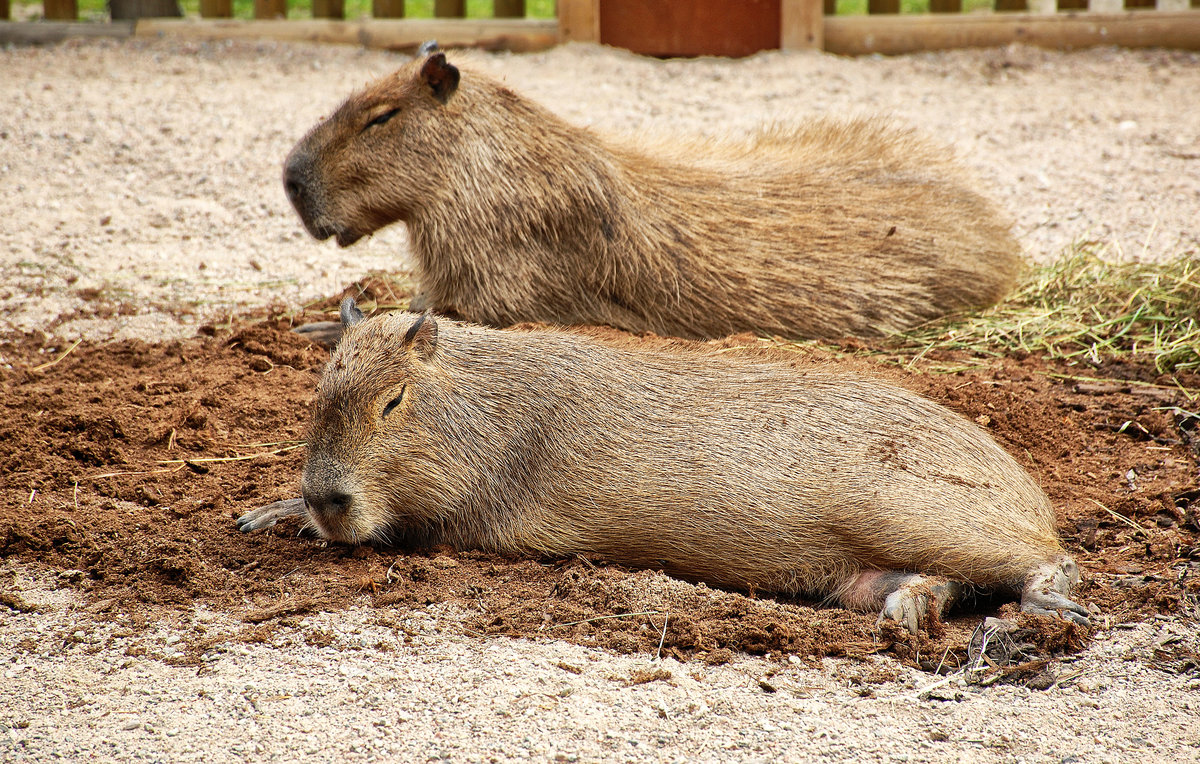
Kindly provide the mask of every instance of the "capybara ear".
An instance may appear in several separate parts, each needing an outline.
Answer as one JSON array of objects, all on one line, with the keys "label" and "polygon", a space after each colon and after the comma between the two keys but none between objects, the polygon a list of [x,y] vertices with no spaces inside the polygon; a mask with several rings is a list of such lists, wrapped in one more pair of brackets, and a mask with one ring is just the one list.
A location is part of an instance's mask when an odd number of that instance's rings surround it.
[{"label": "capybara ear", "polygon": [[365,316],[357,306],[353,297],[347,297],[341,302],[339,311],[341,322],[344,328],[349,327],[364,320]]},{"label": "capybara ear", "polygon": [[445,53],[435,51],[425,62],[421,70],[421,77],[431,89],[435,98],[443,104],[447,103],[457,88],[460,78],[460,74],[458,69],[446,61]]},{"label": "capybara ear", "polygon": [[422,43],[417,52],[414,58],[423,58],[439,50],[438,44],[436,39],[431,39]]},{"label": "capybara ear", "polygon": [[422,313],[406,333],[404,339],[404,344],[412,347],[423,358],[427,360],[436,352],[438,337],[438,327],[436,321],[430,313]]}]

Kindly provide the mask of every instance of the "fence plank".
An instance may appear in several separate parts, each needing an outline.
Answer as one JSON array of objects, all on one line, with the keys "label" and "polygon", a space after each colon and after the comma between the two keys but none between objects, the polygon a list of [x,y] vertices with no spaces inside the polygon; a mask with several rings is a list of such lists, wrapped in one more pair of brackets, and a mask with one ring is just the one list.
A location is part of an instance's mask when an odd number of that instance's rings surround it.
[{"label": "fence plank", "polygon": [[599,0],[558,0],[557,5],[558,19],[560,36],[563,42],[599,42]]},{"label": "fence plank", "polygon": [[314,18],[345,19],[345,0],[312,0],[312,14]]},{"label": "fence plank", "polygon": [[372,0],[372,16],[376,18],[403,18],[405,15],[405,0]]},{"label": "fence plank", "polygon": [[994,5],[994,9],[998,12],[1011,12],[1024,11],[1028,10],[1028,6],[1026,0],[995,0]]},{"label": "fence plank", "polygon": [[0,20],[6,21],[10,19],[11,13],[9,0],[0,0]]},{"label": "fence plank", "polygon": [[43,14],[45,19],[59,21],[73,21],[78,19],[78,11],[77,0],[44,0],[43,7]]},{"label": "fence plank", "polygon": [[1087,10],[1088,6],[1089,0],[1058,0],[1057,5],[1057,10],[1061,11],[1072,10]]},{"label": "fence plank", "polygon": [[434,38],[445,48],[466,47],[522,52],[547,50],[559,42],[557,22],[549,19],[370,19],[347,21],[300,19],[292,20],[177,20],[143,19],[137,22],[134,34],[139,37],[167,35],[179,38],[204,39],[269,39],[344,44],[380,49],[414,51],[424,42]]},{"label": "fence plank", "polygon": [[441,18],[461,18],[465,17],[465,0],[435,0],[434,5],[434,16]]},{"label": "fence plank", "polygon": [[782,0],[780,8],[780,46],[783,50],[822,49],[824,42],[824,12],[830,0]]},{"label": "fence plank", "polygon": [[200,13],[203,18],[228,18],[232,17],[232,0],[200,0]]},{"label": "fence plank", "polygon": [[0,45],[36,45],[55,44],[67,39],[80,37],[95,38],[101,37],[122,39],[133,35],[134,22],[90,23],[38,21],[28,22],[8,22],[0,24]]},{"label": "fence plank", "polygon": [[1200,50],[1200,14],[1190,10],[1177,12],[1157,11],[1132,11],[1114,14],[996,14],[865,16],[838,16],[825,18],[825,51],[841,55],[863,55],[877,53],[892,55],[920,51],[975,47],[996,47],[1018,42],[1055,49],[1066,50],[1105,45],[1129,47],[1157,47]]},{"label": "fence plank", "polygon": [[494,18],[524,18],[526,14],[525,0],[495,0],[494,5]]},{"label": "fence plank", "polygon": [[898,14],[900,11],[900,4],[899,0],[868,0],[868,14]]}]

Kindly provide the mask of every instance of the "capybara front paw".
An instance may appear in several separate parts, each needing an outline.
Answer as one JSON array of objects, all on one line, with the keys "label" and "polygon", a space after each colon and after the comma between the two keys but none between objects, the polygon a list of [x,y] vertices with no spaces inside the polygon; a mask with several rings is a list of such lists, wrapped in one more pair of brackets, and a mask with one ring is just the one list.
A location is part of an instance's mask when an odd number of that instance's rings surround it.
[{"label": "capybara front paw", "polygon": [[1057,616],[1084,626],[1091,626],[1090,614],[1087,609],[1058,592],[1051,590],[1041,590],[1039,591],[1027,591],[1022,599],[1021,607],[1022,611],[1040,615]]},{"label": "capybara front paw", "polygon": [[306,324],[293,329],[294,332],[326,348],[334,348],[341,336],[343,327],[340,322],[323,321]]},{"label": "capybara front paw", "polygon": [[1069,557],[1064,556],[1054,562],[1043,565],[1028,577],[1022,594],[1021,603],[1022,611],[1043,615],[1055,615],[1085,626],[1090,626],[1090,613],[1086,608],[1070,599],[1071,588],[1081,580],[1077,564]]},{"label": "capybara front paw", "polygon": [[239,517],[237,521],[238,531],[249,532],[274,526],[282,518],[306,514],[306,507],[303,498],[294,498],[274,502],[270,504],[250,510]]}]

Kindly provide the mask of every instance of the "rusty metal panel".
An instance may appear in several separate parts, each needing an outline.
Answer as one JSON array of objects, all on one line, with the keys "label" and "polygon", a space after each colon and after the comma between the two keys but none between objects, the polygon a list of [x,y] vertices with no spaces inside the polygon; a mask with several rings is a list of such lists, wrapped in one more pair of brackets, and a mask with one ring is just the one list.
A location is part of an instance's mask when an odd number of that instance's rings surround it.
[{"label": "rusty metal panel", "polygon": [[780,0],[742,0],[733,3],[726,0],[599,0],[600,41],[604,44],[625,48],[637,53],[663,57],[712,55],[736,57],[749,55],[761,50],[778,48],[780,43]]}]

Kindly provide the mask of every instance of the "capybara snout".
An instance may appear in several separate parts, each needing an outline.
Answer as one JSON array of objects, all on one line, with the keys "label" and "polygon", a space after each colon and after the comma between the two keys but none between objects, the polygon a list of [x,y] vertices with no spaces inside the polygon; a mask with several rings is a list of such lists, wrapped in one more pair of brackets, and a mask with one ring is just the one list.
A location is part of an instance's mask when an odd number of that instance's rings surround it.
[{"label": "capybara snout", "polygon": [[317,164],[312,155],[300,147],[290,153],[285,163],[283,178],[285,193],[310,235],[321,241],[335,237],[341,246],[350,246],[362,236],[354,233],[344,225],[338,222],[339,216],[329,208],[328,194],[317,169]]}]

